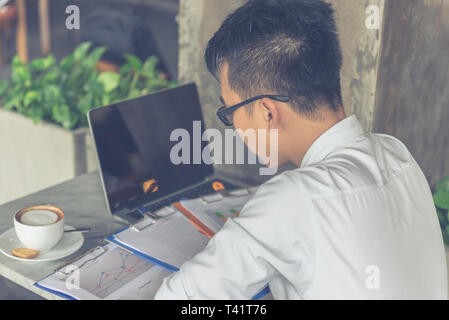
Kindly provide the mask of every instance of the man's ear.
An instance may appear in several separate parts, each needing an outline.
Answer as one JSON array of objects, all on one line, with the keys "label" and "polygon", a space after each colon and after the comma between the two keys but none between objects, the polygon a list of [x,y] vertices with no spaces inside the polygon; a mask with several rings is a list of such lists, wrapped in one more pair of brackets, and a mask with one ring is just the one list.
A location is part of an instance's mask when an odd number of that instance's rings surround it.
[{"label": "man's ear", "polygon": [[278,107],[275,102],[271,99],[267,98],[263,98],[258,105],[268,129],[278,129],[279,127],[280,115],[280,111]]}]

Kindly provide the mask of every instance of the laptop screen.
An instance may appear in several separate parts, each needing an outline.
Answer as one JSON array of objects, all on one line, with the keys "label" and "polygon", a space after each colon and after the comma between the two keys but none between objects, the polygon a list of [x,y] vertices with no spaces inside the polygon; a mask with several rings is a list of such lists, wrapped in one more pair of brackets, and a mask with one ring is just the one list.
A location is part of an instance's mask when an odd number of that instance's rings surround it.
[{"label": "laptop screen", "polygon": [[[195,183],[203,181],[206,176],[213,174],[213,166],[202,163],[193,165],[194,121],[201,121],[201,134],[196,133],[195,137],[200,139],[205,129],[198,94],[195,84],[189,84],[112,105],[91,110],[89,114],[89,121],[98,154],[104,186],[110,210],[114,213],[126,207],[133,207],[158,199]],[[172,149],[176,145],[177,155],[185,152],[190,159],[190,163],[174,164],[170,156]],[[176,135],[175,141],[170,141],[171,133],[177,129],[190,133],[183,136],[189,138],[187,142],[183,140],[184,149],[179,150],[180,138]],[[196,141],[196,149],[201,142],[201,151],[209,143]]]}]

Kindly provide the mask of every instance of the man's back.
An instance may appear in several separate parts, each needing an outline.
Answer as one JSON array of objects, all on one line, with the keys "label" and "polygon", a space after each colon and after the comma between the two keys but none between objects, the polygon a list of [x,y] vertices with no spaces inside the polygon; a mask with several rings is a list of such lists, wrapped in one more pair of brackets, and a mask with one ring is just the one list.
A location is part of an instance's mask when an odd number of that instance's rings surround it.
[{"label": "man's back", "polygon": [[[406,148],[399,140],[387,135],[363,133],[354,115],[344,120],[319,138],[307,153],[301,168],[287,173],[297,184],[301,200],[310,200],[307,211],[308,219],[314,229],[308,250],[310,254],[306,261],[314,273],[307,286],[302,289],[302,298],[403,299],[443,299],[447,297],[447,273],[443,242],[434,205],[428,184],[422,172]],[[355,139],[338,145],[339,135],[352,134]],[[332,144],[334,149],[320,161],[321,153]],[[299,207],[304,210],[304,203]]]},{"label": "man's back", "polygon": [[355,115],[351,116],[336,124],[321,135],[306,152],[300,168],[280,174],[261,186],[242,210],[240,216],[228,220],[224,226],[210,241],[205,250],[183,265],[180,271],[165,281],[158,293],[157,298],[221,299],[249,299],[268,283],[274,299],[447,299],[447,273],[444,247],[435,209],[427,181],[405,146],[395,138],[384,135],[365,133]]}]

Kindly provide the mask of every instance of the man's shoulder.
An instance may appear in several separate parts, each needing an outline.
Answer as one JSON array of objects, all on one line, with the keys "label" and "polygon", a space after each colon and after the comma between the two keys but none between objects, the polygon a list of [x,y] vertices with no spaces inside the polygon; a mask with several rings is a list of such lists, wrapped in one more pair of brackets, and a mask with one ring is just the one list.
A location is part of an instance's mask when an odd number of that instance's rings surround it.
[{"label": "man's shoulder", "polygon": [[383,134],[367,134],[356,143],[342,147],[328,155],[322,162],[309,166],[286,171],[274,177],[259,188],[261,196],[267,197],[271,194],[276,197],[285,192],[284,197],[320,197],[333,196],[342,192],[347,193],[356,192],[362,189],[368,189],[382,186],[406,169],[415,161],[404,144],[395,137]]},{"label": "man's shoulder", "polygon": [[323,197],[343,193],[350,193],[373,188],[378,188],[383,186],[414,164],[414,160],[406,146],[398,139],[392,136],[384,134],[380,134],[366,133],[356,141],[347,144],[337,149],[330,154],[321,162],[312,166],[296,169],[289,173],[302,187],[311,197]]},{"label": "man's shoulder", "polygon": [[312,198],[330,197],[343,193],[350,193],[377,187],[381,187],[408,167],[414,162],[412,157],[405,145],[395,137],[383,134],[367,134],[359,141],[341,148],[330,154],[321,162],[310,166],[297,168],[283,172],[273,177],[259,187],[252,200],[252,204],[256,203],[266,207],[275,202],[278,206],[282,203],[293,204]]},{"label": "man's shoulder", "polygon": [[338,165],[324,165],[320,164],[303,168],[298,168],[282,172],[261,185],[259,187],[250,202],[259,204],[263,206],[269,206],[274,203],[278,205],[284,204],[285,205],[300,202],[304,203],[304,200],[318,194],[325,194],[335,192],[335,187],[331,175],[337,174],[338,169]]}]

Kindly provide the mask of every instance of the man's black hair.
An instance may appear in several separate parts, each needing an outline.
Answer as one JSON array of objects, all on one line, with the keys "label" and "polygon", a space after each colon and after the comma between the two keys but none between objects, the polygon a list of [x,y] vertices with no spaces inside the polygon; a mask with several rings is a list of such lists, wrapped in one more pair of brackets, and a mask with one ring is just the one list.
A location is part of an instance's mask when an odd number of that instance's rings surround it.
[{"label": "man's black hair", "polygon": [[342,63],[342,56],[334,16],[334,11],[331,5],[322,0],[250,0],[227,17],[220,28],[210,40],[205,53],[205,58],[208,69],[218,81],[222,64],[225,60],[229,66],[228,80],[231,88],[244,98],[261,94],[279,94],[291,97],[290,105],[298,112],[313,117],[318,105],[325,104],[335,111],[342,105],[340,74]]}]

